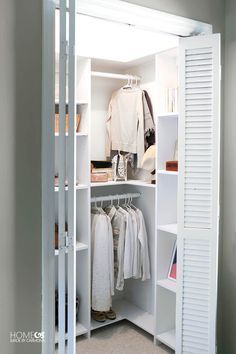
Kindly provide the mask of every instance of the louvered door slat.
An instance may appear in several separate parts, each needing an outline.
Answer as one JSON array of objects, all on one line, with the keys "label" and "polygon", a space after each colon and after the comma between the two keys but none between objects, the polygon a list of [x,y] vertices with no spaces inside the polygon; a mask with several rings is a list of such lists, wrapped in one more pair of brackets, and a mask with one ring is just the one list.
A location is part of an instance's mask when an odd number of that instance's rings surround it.
[{"label": "louvered door slat", "polygon": [[220,109],[219,104],[220,100],[219,93],[219,35],[213,35],[181,39],[180,44],[179,72],[180,84],[180,109],[179,132],[179,172],[178,195],[178,253],[177,272],[178,276],[177,291],[177,314],[176,353],[181,354],[215,354],[216,330],[217,260],[219,187],[219,115]]}]

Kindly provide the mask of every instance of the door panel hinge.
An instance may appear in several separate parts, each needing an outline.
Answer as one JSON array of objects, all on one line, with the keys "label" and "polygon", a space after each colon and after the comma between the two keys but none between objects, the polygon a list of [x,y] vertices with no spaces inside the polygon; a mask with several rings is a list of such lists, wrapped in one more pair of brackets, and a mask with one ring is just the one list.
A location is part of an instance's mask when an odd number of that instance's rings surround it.
[{"label": "door panel hinge", "polygon": [[65,249],[65,251],[68,251],[69,247],[71,249],[73,249],[74,245],[73,247],[73,238],[71,237],[69,237],[68,232],[62,232],[60,235],[60,237],[59,242],[60,242],[59,246],[59,250],[61,250]]},{"label": "door panel hinge", "polygon": [[59,250],[65,249],[66,250],[68,249],[69,245],[69,240],[68,233],[66,230],[64,233],[63,231],[60,235],[59,242],[60,242],[59,246]]},{"label": "door panel hinge", "polygon": [[65,248],[68,249],[69,245],[69,241],[68,232],[65,232]]}]

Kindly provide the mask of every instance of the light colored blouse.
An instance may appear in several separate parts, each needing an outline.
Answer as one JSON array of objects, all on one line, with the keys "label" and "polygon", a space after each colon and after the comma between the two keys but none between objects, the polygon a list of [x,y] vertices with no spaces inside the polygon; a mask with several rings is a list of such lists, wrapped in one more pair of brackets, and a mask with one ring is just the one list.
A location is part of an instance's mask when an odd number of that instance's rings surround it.
[{"label": "light colored blouse", "polygon": [[106,156],[110,157],[111,150],[128,152],[136,154],[138,158],[137,167],[141,167],[141,163],[144,152],[144,122],[143,101],[142,97],[144,92],[139,88],[126,89],[122,88],[113,93],[113,94],[109,104],[108,115],[106,123]]}]

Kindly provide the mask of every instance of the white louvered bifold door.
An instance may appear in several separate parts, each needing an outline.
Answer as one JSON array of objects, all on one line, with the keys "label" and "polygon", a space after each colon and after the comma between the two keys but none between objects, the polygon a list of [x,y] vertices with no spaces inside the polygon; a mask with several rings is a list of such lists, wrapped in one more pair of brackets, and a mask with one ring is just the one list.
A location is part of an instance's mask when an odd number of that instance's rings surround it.
[{"label": "white louvered bifold door", "polygon": [[178,202],[178,264],[177,275],[178,279],[176,329],[176,354],[212,354],[216,352],[216,320],[217,298],[218,247],[219,199],[219,157],[220,151],[219,147],[220,131],[220,35],[214,35],[185,38],[180,40],[179,75],[180,114],[179,119],[179,169]]},{"label": "white louvered bifold door", "polygon": [[[60,29],[59,81],[59,156],[58,171],[59,177],[58,208],[59,238],[58,263],[58,292],[59,296],[58,337],[58,354],[75,354],[76,334],[76,122],[76,59],[75,55],[76,23],[76,0],[60,0],[60,13],[59,17]],[[69,122],[68,137],[66,137],[66,110],[68,106]],[[65,226],[66,220],[68,224],[68,232]],[[65,188],[66,182],[68,178],[68,188]],[[66,293],[67,295],[67,307],[66,304]]]}]

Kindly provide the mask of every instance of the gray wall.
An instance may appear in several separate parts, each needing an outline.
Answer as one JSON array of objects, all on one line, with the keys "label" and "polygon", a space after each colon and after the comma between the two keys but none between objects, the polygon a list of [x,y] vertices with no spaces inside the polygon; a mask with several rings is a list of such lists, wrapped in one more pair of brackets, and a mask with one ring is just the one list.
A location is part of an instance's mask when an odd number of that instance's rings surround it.
[{"label": "gray wall", "polygon": [[1,182],[0,193],[0,215],[1,235],[0,258],[0,277],[1,281],[0,300],[0,352],[6,354],[36,354],[41,352],[41,344],[9,344],[9,333],[14,330],[29,331],[39,331],[41,327],[41,39],[42,32],[41,23],[41,0],[0,0],[0,7],[0,107],[1,120],[0,137],[0,178]]},{"label": "gray wall", "polygon": [[228,354],[232,354],[236,353],[236,340],[235,336],[236,320],[236,169],[235,165],[236,157],[236,68],[236,0],[226,0],[226,6],[225,49],[225,88],[224,92],[225,108],[224,131],[224,195],[223,216],[224,220],[223,231],[223,251],[222,274],[222,293],[223,297],[222,308],[222,334],[222,338],[224,351],[221,353]]}]

